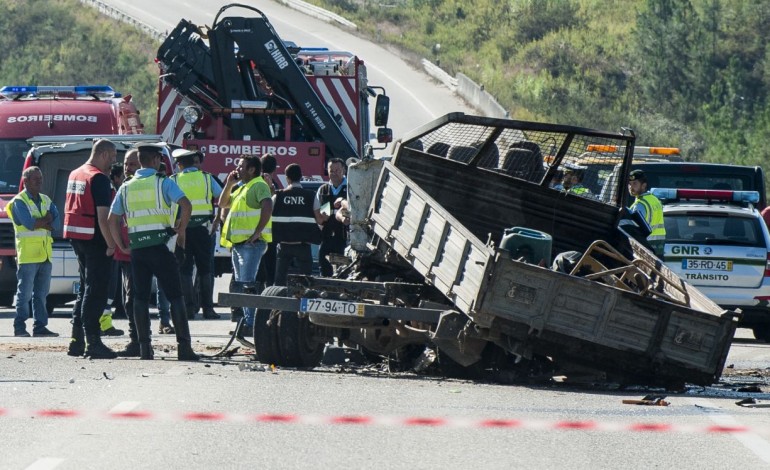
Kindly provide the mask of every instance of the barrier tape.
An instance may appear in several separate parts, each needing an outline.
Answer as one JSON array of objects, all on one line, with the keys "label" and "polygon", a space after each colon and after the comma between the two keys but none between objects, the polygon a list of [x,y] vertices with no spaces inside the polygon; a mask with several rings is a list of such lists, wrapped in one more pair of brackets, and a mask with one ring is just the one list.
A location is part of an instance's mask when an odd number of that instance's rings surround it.
[{"label": "barrier tape", "polygon": [[746,433],[763,431],[770,432],[770,427],[760,429],[737,425],[676,424],[656,422],[636,422],[632,423],[585,421],[553,421],[522,419],[489,419],[430,417],[412,417],[353,415],[340,415],[336,416],[288,414],[257,414],[251,415],[220,412],[156,412],[139,410],[135,411],[112,411],[108,412],[62,409],[25,410],[0,408],[0,419],[15,418],[78,419],[97,419],[131,421],[143,421],[147,420],[173,422],[183,421],[194,422],[224,422],[264,424],[321,425],[347,425],[393,427],[439,427],[473,429],[505,429],[551,431],[637,432],[693,433],[720,434]]}]

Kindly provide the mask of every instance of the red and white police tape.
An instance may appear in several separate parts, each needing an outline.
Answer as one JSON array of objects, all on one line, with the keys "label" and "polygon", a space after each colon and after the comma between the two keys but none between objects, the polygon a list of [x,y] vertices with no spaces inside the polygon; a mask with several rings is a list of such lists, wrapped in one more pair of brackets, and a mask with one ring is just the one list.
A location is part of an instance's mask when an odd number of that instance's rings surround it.
[{"label": "red and white police tape", "polygon": [[137,410],[133,411],[93,411],[66,409],[49,409],[31,410],[0,408],[0,419],[15,418],[78,419],[96,419],[130,421],[201,422],[222,422],[264,424],[319,425],[348,425],[394,427],[429,427],[555,431],[642,432],[726,434],[757,432],[761,431],[770,432],[770,426],[761,429],[738,425],[700,424],[677,424],[657,422],[634,422],[630,423],[589,421],[553,421],[529,419],[486,419],[453,417],[412,417],[360,415],[264,414],[237,414],[221,412],[162,412]]}]

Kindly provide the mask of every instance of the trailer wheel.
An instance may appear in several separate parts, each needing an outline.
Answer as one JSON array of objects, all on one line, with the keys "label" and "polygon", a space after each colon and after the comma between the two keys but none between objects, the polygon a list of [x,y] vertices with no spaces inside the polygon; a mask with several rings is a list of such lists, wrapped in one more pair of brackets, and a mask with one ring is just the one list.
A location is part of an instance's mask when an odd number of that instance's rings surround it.
[{"label": "trailer wheel", "polygon": [[312,368],[320,364],[322,359],[326,341],[318,341],[317,326],[310,322],[307,317],[300,317],[298,312],[282,311],[279,317],[278,337],[281,353],[282,365],[291,367]]},{"label": "trailer wheel", "polygon": [[[265,309],[257,309],[255,313],[254,326],[254,342],[257,359],[264,364],[271,364],[282,365],[280,359],[280,351],[278,339],[278,329],[277,322],[268,323],[273,311]],[[261,295],[270,296],[286,296],[286,288],[281,286],[270,286],[263,291]]]}]

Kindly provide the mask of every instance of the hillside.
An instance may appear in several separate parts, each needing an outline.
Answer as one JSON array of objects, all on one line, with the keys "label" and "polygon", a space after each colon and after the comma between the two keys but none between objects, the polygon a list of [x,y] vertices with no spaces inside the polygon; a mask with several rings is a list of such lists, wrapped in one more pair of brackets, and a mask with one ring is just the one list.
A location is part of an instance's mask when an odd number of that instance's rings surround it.
[{"label": "hillside", "polygon": [[0,49],[3,53],[0,63],[0,85],[47,85],[106,84],[123,93],[132,95],[137,105],[148,133],[155,133],[157,67],[153,62],[158,44],[131,26],[120,24],[75,0],[0,0],[0,30],[13,33],[0,35]]},{"label": "hillside", "polygon": [[483,85],[517,119],[549,121],[615,130],[622,126],[634,128],[640,145],[680,146],[688,159],[759,165],[765,164],[765,143],[770,133],[770,109],[768,102],[770,71],[767,30],[770,23],[770,3],[745,0],[393,0],[384,3],[365,0],[310,0],[315,4],[336,12],[356,23],[361,33],[433,60],[450,73],[462,72]]}]

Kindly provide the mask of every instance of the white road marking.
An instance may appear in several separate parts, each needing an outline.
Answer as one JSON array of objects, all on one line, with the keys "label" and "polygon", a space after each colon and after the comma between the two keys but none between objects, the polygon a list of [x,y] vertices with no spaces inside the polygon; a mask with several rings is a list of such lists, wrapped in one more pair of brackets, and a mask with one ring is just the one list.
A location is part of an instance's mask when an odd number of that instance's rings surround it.
[{"label": "white road marking", "polygon": [[140,404],[140,402],[132,401],[125,401],[119,403],[112,408],[109,413],[121,414],[122,413],[128,413],[134,411]]},{"label": "white road marking", "polygon": [[[770,443],[762,437],[754,432],[749,431],[747,432],[740,432],[730,433],[732,436],[766,463],[770,463]],[[739,421],[729,414],[725,413],[723,409],[706,401],[693,400],[692,402],[703,410],[713,422],[721,426],[743,426]]]},{"label": "white road marking", "polygon": [[55,468],[61,464],[65,460],[61,458],[41,458],[36,461],[24,470],[50,470]]}]

